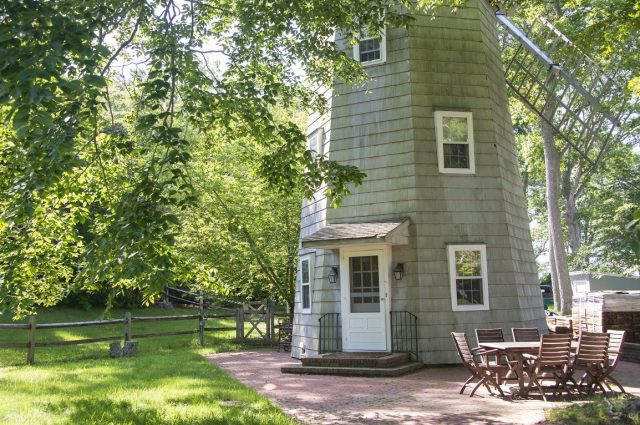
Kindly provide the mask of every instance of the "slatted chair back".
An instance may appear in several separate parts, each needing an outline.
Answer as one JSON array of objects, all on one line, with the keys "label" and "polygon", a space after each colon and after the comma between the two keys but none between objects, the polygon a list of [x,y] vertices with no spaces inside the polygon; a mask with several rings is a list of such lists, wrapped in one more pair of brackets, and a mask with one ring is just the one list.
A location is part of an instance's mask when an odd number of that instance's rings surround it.
[{"label": "slatted chair back", "polygon": [[609,363],[609,367],[615,367],[621,357],[624,342],[626,333],[625,331],[609,330],[607,332],[609,335],[608,353]]},{"label": "slatted chair back", "polygon": [[[473,388],[469,396],[472,397],[480,386],[485,386],[491,393],[491,386],[498,390],[499,393],[504,396],[503,392],[496,377],[498,372],[504,370],[507,366],[490,364],[487,358],[488,355],[495,355],[496,350],[471,349],[469,343],[468,339],[465,333],[461,333],[451,332],[458,354],[462,360],[465,367],[471,374],[469,378],[463,384],[459,394],[462,394],[467,385],[476,379],[478,381]],[[481,362],[476,361],[476,356],[482,356]]]},{"label": "slatted chair back", "polygon": [[548,335],[542,335],[536,366],[543,367],[563,367],[569,363],[571,352],[571,336],[568,334],[550,334]]},{"label": "slatted chair back", "polygon": [[599,365],[603,367],[608,363],[608,347],[610,338],[608,333],[587,332],[583,331],[580,334],[579,341],[574,364],[579,366],[590,365]]},{"label": "slatted chair back", "polygon": [[473,353],[470,347],[468,339],[465,333],[460,333],[452,332],[451,334],[457,349],[458,354],[464,363],[465,367],[470,368],[477,369],[477,364]]},{"label": "slatted chair back", "polygon": [[530,383],[529,387],[536,387],[540,392],[544,400],[548,400],[541,382],[550,379],[554,379],[556,383],[554,390],[554,396],[557,390],[569,392],[566,385],[571,373],[571,368],[569,365],[571,353],[571,336],[568,334],[548,334],[541,337],[538,355],[531,366],[529,374]]},{"label": "slatted chair back", "polygon": [[512,328],[512,334],[514,342],[540,342],[540,334],[538,328]]},{"label": "slatted chair back", "polygon": [[494,342],[505,342],[503,332],[501,328],[492,328],[490,329],[475,329],[476,336],[478,344]]},{"label": "slatted chair back", "polygon": [[610,382],[614,384],[619,388],[622,393],[627,393],[623,387],[612,375],[622,355],[622,351],[626,332],[624,331],[608,330],[607,332],[610,336],[608,348],[608,364],[605,369],[603,382],[611,390]]}]

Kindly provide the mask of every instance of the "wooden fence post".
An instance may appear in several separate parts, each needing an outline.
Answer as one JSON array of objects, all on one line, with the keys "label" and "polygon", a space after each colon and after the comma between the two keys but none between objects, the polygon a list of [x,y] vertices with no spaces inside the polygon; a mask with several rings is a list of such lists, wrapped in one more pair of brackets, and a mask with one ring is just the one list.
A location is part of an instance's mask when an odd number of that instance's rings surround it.
[{"label": "wooden fence post", "polygon": [[125,342],[130,341],[132,338],[132,316],[131,312],[126,312],[125,315],[125,321],[124,338]]},{"label": "wooden fence post", "polygon": [[269,301],[270,311],[270,318],[271,340],[271,344],[274,345],[276,340],[275,329],[275,317],[276,313],[275,308],[275,302],[273,301]]},{"label": "wooden fence post", "polygon": [[265,340],[266,344],[272,344],[273,330],[272,316],[273,314],[271,302],[269,300],[265,300],[265,323],[266,331]]},{"label": "wooden fence post", "polygon": [[243,304],[240,308],[239,306],[237,310],[236,327],[236,342],[239,343],[243,343],[244,341],[244,311],[245,305]]},{"label": "wooden fence post", "polygon": [[201,346],[204,346],[204,336],[205,320],[204,303],[204,299],[203,294],[204,293],[200,292],[199,301],[199,342]]},{"label": "wooden fence post", "polygon": [[268,300],[265,299],[263,302],[264,302],[265,310],[264,308],[265,314],[264,318],[265,320],[265,326],[266,330],[265,335],[265,341],[266,345],[271,343],[270,322],[270,306]]},{"label": "wooden fence post", "polygon": [[28,345],[27,362],[29,365],[33,365],[35,360],[35,344],[36,320],[35,316],[31,316],[29,320],[28,337]]}]

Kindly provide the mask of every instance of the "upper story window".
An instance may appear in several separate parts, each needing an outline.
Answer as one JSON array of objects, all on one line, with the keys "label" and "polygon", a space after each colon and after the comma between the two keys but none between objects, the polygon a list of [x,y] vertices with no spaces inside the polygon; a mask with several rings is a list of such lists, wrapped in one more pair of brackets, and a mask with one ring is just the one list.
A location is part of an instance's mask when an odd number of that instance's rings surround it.
[{"label": "upper story window", "polygon": [[452,304],[453,311],[484,310],[489,310],[488,286],[486,256],[486,245],[448,245],[448,258]]},{"label": "upper story window", "polygon": [[442,111],[435,111],[435,122],[439,171],[443,173],[473,174],[475,171],[473,128],[472,112]]},{"label": "upper story window", "polygon": [[363,33],[354,46],[354,59],[360,62],[364,65],[370,65],[382,63],[386,61],[386,32],[384,29],[378,34],[371,36],[366,33]]},{"label": "upper story window", "polygon": [[309,135],[307,141],[307,149],[313,152],[312,153],[314,158],[318,156],[323,154],[323,137],[324,133],[322,128],[319,128]]},{"label": "upper story window", "polygon": [[311,290],[312,268],[312,255],[308,255],[300,258],[300,262],[301,300],[302,312],[308,313],[311,309]]}]

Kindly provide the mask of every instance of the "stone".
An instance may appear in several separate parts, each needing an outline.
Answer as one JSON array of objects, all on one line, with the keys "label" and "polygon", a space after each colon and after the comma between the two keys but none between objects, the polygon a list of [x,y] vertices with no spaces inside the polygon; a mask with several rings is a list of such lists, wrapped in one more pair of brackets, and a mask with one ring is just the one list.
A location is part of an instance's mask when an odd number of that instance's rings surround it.
[{"label": "stone", "polygon": [[124,348],[123,346],[122,352],[122,356],[125,357],[131,357],[137,354],[138,348],[138,342],[136,341],[125,341]]},{"label": "stone", "polygon": [[170,310],[174,308],[172,303],[168,301],[160,301],[155,305],[161,309]]},{"label": "stone", "polygon": [[122,348],[119,342],[114,342],[109,345],[109,355],[111,358],[115,358],[123,356],[122,355]]}]

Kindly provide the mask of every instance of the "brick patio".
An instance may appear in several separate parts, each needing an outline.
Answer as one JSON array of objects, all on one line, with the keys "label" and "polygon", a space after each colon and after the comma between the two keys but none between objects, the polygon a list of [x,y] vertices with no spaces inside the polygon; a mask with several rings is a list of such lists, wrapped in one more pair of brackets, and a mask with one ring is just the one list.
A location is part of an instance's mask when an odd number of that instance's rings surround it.
[{"label": "brick patio", "polygon": [[[246,385],[253,388],[280,406],[285,412],[307,424],[407,424],[534,424],[544,419],[544,409],[560,406],[562,402],[545,402],[538,397],[526,400],[511,400],[489,395],[485,389],[480,389],[473,398],[468,397],[469,389],[459,396],[459,388],[468,375],[462,367],[428,368],[406,376],[391,378],[365,378],[282,374],[279,369],[283,366],[300,364],[287,353],[280,353],[270,350],[256,350],[210,355],[209,359]],[[622,362],[614,374],[631,394],[640,395],[640,364]]]}]

